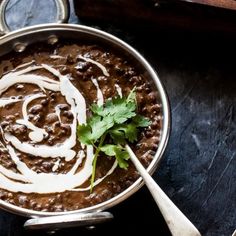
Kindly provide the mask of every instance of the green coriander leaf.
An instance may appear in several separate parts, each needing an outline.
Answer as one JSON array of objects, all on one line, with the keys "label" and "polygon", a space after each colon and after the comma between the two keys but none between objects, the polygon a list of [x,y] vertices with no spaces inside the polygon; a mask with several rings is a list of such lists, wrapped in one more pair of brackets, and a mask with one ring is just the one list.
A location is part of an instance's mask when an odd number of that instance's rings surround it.
[{"label": "green coriander leaf", "polygon": [[105,134],[103,135],[102,136],[99,141],[98,147],[96,149],[93,159],[92,168],[93,166],[92,171],[92,173],[90,183],[91,185],[90,192],[92,192],[95,179],[96,171],[97,160],[100,150],[101,146],[102,147],[104,140],[105,142],[106,134]]},{"label": "green coriander leaf", "polygon": [[107,155],[110,156],[115,156],[115,157],[117,160],[118,164],[120,168],[126,169],[128,168],[128,164],[127,160],[129,159],[129,155],[126,150],[123,150],[123,148],[119,146],[110,144],[108,144],[103,146],[99,149],[102,151]]},{"label": "green coriander leaf", "polygon": [[103,116],[103,110],[104,110],[103,106],[99,106],[96,104],[92,104],[90,108],[92,109],[90,110],[94,113],[92,114],[96,114],[100,116]]},{"label": "green coriander leaf", "polygon": [[112,115],[116,113],[119,108],[118,109],[118,104],[114,105],[113,103],[125,104],[125,99],[118,97],[119,98],[108,99],[104,105],[103,106],[99,106],[95,104],[91,106],[91,111],[92,109],[93,113],[103,117],[110,115]]},{"label": "green coriander leaf", "polygon": [[123,123],[128,120],[128,119],[133,117],[137,114],[135,113],[136,107],[136,105],[135,100],[130,99],[130,100],[128,103],[126,98],[117,97],[107,101],[104,106],[92,105],[91,108],[94,114],[104,117],[105,117],[109,116],[113,118],[114,122],[119,124]]},{"label": "green coriander leaf", "polygon": [[137,141],[138,130],[137,129],[136,125],[133,123],[129,123],[131,124],[127,124],[124,131],[125,132],[125,136],[128,140],[129,142],[134,143],[132,142]]},{"label": "green coriander leaf", "polygon": [[135,109],[136,111],[136,103],[133,101],[127,102],[125,98],[118,98],[113,101],[113,106],[117,108],[115,110],[113,107],[114,113],[114,119],[115,123],[120,124],[124,123],[125,122],[130,118],[134,117],[136,114]]},{"label": "green coriander leaf", "polygon": [[84,144],[89,145],[93,143],[92,139],[92,135],[90,127],[87,125],[82,124],[84,125],[79,125],[77,129],[77,133],[79,141]]},{"label": "green coriander leaf", "polygon": [[118,124],[121,124],[125,122],[130,118],[134,117],[136,115],[135,112],[130,112],[124,109],[125,110],[117,112],[114,116],[114,122]]},{"label": "green coriander leaf", "polygon": [[133,123],[134,122],[137,127],[148,127],[151,123],[151,121],[147,118],[143,116],[139,115],[136,115],[136,116],[132,118]]},{"label": "green coriander leaf", "polygon": [[[126,141],[133,142],[137,140],[138,136],[138,128],[146,127],[150,125],[150,120],[136,113],[137,109],[136,97],[135,88],[131,90],[131,91],[127,98],[125,97],[117,97],[107,100],[103,106],[99,106],[96,104],[91,105],[92,116],[88,120],[86,125],[79,125],[77,130],[79,142],[89,145],[93,145],[96,151],[95,152],[93,162],[93,167],[91,179],[91,192],[92,190],[95,179],[97,158],[99,157],[100,151],[104,152],[107,156],[114,156],[116,159],[120,168],[127,169],[129,156],[127,152],[124,147]],[[104,145],[102,144],[107,140],[112,140],[114,143]]]},{"label": "green coriander leaf", "polygon": [[129,142],[133,142],[137,140],[137,136],[138,132],[137,125],[136,127],[135,123],[130,123],[128,124],[117,125],[115,126],[109,131],[108,131],[112,138],[114,142],[122,145],[125,144],[125,139],[128,139]]},{"label": "green coriander leaf", "polygon": [[113,129],[109,130],[109,133],[114,142],[117,144],[125,145],[126,141],[125,139],[125,135],[123,131],[122,130],[118,130],[120,129],[115,127]]},{"label": "green coriander leaf", "polygon": [[107,100],[104,106],[104,110],[103,115],[105,116],[109,114],[110,115],[114,115],[117,111],[117,110],[121,109],[119,107],[123,105],[125,105],[125,100],[119,97],[115,97],[117,98],[109,99]]},{"label": "green coriander leaf", "polygon": [[128,164],[127,160],[130,158],[128,152],[124,150],[120,149],[122,148],[117,147],[116,150],[116,154],[115,156],[118,162],[119,167],[123,169],[127,169],[129,165]]},{"label": "green coriander leaf", "polygon": [[126,98],[122,98],[118,97],[119,98],[114,98],[111,103],[109,103],[108,111],[110,115],[114,115],[114,117],[120,116],[124,116],[125,119],[126,117],[126,112],[127,114],[127,118],[133,117],[129,115],[129,113],[133,113],[133,115],[135,115],[135,111],[136,107],[135,103],[127,103]]},{"label": "green coriander leaf", "polygon": [[117,146],[118,145],[107,144],[103,146],[99,149],[107,155],[110,156],[115,156],[116,155],[116,151],[115,150]]},{"label": "green coriander leaf", "polygon": [[92,132],[90,138],[95,142],[109,129],[114,125],[114,123],[112,117],[105,117],[103,118],[99,116],[94,115],[89,121],[88,124],[91,128]]}]

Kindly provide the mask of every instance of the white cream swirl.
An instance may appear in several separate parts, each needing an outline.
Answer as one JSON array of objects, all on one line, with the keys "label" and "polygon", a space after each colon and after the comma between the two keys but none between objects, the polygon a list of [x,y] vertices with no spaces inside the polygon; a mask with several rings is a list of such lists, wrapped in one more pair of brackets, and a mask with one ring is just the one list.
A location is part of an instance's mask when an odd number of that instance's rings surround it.
[{"label": "white cream swirl", "polygon": [[[87,119],[86,114],[86,102],[83,96],[77,88],[72,84],[68,75],[63,75],[51,66],[44,64],[36,66],[31,63],[25,64],[3,76],[0,80],[0,95],[10,87],[18,83],[24,84],[25,83],[37,85],[41,89],[40,93],[28,95],[20,99],[16,98],[0,98],[0,108],[12,103],[22,102],[22,112],[23,118],[16,121],[16,123],[26,126],[30,130],[29,134],[30,142],[23,142],[13,135],[0,129],[4,143],[4,147],[10,157],[15,164],[18,172],[16,173],[0,165],[0,187],[13,192],[36,193],[43,193],[63,192],[67,190],[80,191],[86,191],[90,188],[79,188],[91,175],[92,171],[93,153],[93,147],[87,144],[86,149],[80,150],[78,154],[73,149],[76,144],[76,129],[78,124],[85,124]],[[60,92],[64,96],[66,101],[70,106],[70,110],[73,115],[73,122],[70,124],[71,134],[64,142],[55,144],[54,146],[50,146],[43,144],[38,144],[48,134],[45,129],[37,127],[28,120],[27,107],[32,101],[46,96],[46,90]],[[37,173],[31,169],[19,158],[20,154],[18,151],[35,156],[43,158],[55,158],[56,160],[52,173]],[[66,173],[54,173],[58,169],[59,163],[61,158],[65,158],[66,162],[76,158],[74,166]],[[99,87],[98,81],[91,77],[91,79],[97,90],[98,100],[99,105],[102,105],[104,101],[103,95]],[[41,69],[39,70],[46,70],[59,80],[52,79],[45,76],[32,73],[32,72]],[[96,185],[113,172],[117,165],[116,161],[106,175],[95,182]],[[105,67],[98,63],[90,61],[98,66],[107,76],[109,75]],[[55,112],[60,118],[60,111],[55,107]],[[82,161],[84,161],[83,168],[77,171]]]}]

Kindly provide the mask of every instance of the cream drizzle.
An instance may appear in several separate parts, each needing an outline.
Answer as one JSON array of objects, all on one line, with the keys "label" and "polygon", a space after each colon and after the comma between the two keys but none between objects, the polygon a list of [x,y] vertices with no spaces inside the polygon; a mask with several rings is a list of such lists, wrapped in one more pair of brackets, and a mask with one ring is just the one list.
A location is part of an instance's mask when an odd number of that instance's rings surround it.
[{"label": "cream drizzle", "polygon": [[43,140],[44,136],[48,135],[48,133],[43,129],[37,127],[32,123],[28,121],[27,108],[28,104],[34,100],[38,98],[44,97],[47,95],[41,94],[35,94],[27,97],[26,98],[23,103],[22,108],[23,119],[16,120],[16,123],[24,125],[28,128],[32,130],[29,134],[29,138],[34,142],[39,142]]},{"label": "cream drizzle", "polygon": [[57,159],[52,168],[52,171],[55,172],[59,167],[61,159]]},{"label": "cream drizzle", "polygon": [[[22,109],[23,118],[16,121],[19,124],[25,125],[28,129],[32,130],[28,135],[34,143],[26,142],[22,142],[16,137],[9,133],[5,133],[0,129],[6,146],[3,145],[8,152],[11,158],[16,165],[18,173],[13,172],[0,165],[0,187],[13,192],[36,193],[44,193],[63,192],[67,190],[80,191],[87,191],[91,187],[83,188],[77,188],[82,184],[90,177],[92,172],[93,152],[93,148],[91,145],[83,146],[86,150],[86,155],[84,150],[80,150],[77,154],[73,149],[76,143],[76,128],[78,124],[86,124],[86,103],[84,98],[78,89],[72,84],[68,75],[61,75],[59,71],[48,65],[44,64],[38,66],[34,65],[16,71],[16,69],[3,76],[0,80],[0,95],[10,87],[17,83],[28,83],[37,85],[43,92],[27,96],[22,99],[0,99],[0,107],[4,107],[9,102],[19,102],[23,100]],[[58,143],[53,146],[49,146],[35,143],[41,141],[43,137],[48,134],[45,130],[34,125],[28,121],[27,108],[28,104],[35,99],[45,96],[46,90],[56,91],[60,91],[70,106],[74,118],[72,124],[70,124],[71,134],[63,143]],[[66,162],[76,158],[76,161],[72,168],[66,174],[56,173],[37,173],[32,170],[23,162],[19,158],[15,150],[43,158],[57,158],[52,170],[54,172],[58,169],[61,158],[65,158]],[[29,73],[39,69],[44,69],[51,73],[58,78],[58,81],[43,76]],[[98,104],[102,105],[104,101],[103,96],[96,79],[91,79],[97,90]],[[109,76],[105,67],[99,63],[91,59],[80,56],[78,57],[97,65],[103,71],[104,75]],[[117,164],[116,161],[105,176],[95,181],[94,186],[98,184],[115,170]],[[30,62],[17,67],[17,69],[34,63]],[[83,168],[78,172],[77,169],[84,160]],[[60,109],[55,108],[55,112],[60,118]]]},{"label": "cream drizzle", "polygon": [[[18,72],[12,72],[8,74],[3,76],[0,80],[0,95],[10,87],[15,84],[18,83],[25,83],[34,84],[38,85],[41,89],[41,90],[45,92],[45,88],[46,89],[54,91],[60,91],[59,82],[55,81],[56,80],[49,79],[43,76],[35,75],[31,75],[27,74],[25,75],[17,74]],[[35,67],[31,69],[33,70],[40,69]]]},{"label": "cream drizzle", "polygon": [[55,108],[55,112],[57,116],[60,123],[61,123],[61,119],[60,114],[61,112],[60,107],[58,104]]},{"label": "cream drizzle", "polygon": [[[118,164],[118,163],[119,162],[115,161],[110,169],[106,174],[106,175],[101,178],[97,179],[93,184],[93,186],[95,186],[102,182],[106,177],[113,173],[116,168]],[[91,185],[85,188],[79,188],[71,189],[71,191],[87,191],[91,189]]]},{"label": "cream drizzle", "polygon": [[32,61],[24,63],[16,67],[13,71],[14,71],[21,68],[25,67],[29,65],[33,65],[31,64],[35,63],[35,60],[32,60]]},{"label": "cream drizzle", "polygon": [[58,55],[50,55],[50,58],[55,59],[65,59],[65,57]]},{"label": "cream drizzle", "polygon": [[91,59],[91,58],[84,57],[81,55],[79,55],[78,58],[91,63],[95,65],[100,68],[104,75],[108,77],[109,76],[110,76],[106,68],[100,63]]},{"label": "cream drizzle", "polygon": [[122,91],[121,87],[117,84],[115,84],[115,85],[116,90],[118,94],[122,99]]},{"label": "cream drizzle", "polygon": [[62,144],[56,144],[55,146],[41,145],[36,145],[32,146],[31,144],[26,142],[22,142],[17,138],[9,133],[5,133],[5,139],[13,145],[14,147],[22,152],[30,154],[34,156],[39,156],[43,158],[49,158],[47,157],[55,158],[59,157],[63,158],[64,157],[66,161],[69,161],[73,159],[76,153],[72,149],[74,145],[74,141],[72,144],[71,140],[73,139],[68,139]]},{"label": "cream drizzle", "polygon": [[96,79],[92,78],[91,79],[91,80],[95,86],[97,90],[97,104],[98,106],[102,106],[104,102],[104,100],[102,92]]},{"label": "cream drizzle", "polygon": [[14,98],[4,98],[0,99],[0,107],[4,107],[9,104],[15,103],[21,101],[22,101],[22,99],[16,98],[12,99]]}]

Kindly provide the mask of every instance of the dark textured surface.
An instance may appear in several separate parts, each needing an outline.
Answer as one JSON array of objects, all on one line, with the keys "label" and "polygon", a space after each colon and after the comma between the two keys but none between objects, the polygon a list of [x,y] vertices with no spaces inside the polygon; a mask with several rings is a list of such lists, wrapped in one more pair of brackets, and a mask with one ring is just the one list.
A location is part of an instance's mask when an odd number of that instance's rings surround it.
[{"label": "dark textured surface", "polygon": [[[236,52],[236,37],[224,35],[210,35],[189,34],[182,32],[168,32],[156,30],[152,32],[135,32],[131,30],[108,25],[98,26],[103,29],[120,37],[140,51],[151,63],[157,71],[167,90],[172,108],[172,129],[170,141],[159,169],[154,174],[155,179],[176,204],[200,230],[204,236],[230,236],[236,227],[236,144],[235,140],[236,134],[235,110],[236,98],[236,62],[235,58]],[[102,235],[137,233],[145,231],[148,235],[155,231],[155,235],[170,235],[160,214],[147,189],[143,187],[140,191],[124,202],[111,209],[115,217],[113,221],[98,226],[92,230],[77,228],[60,231],[56,235]],[[43,232],[26,232],[23,228],[24,218],[0,211],[0,236],[47,235]],[[70,22],[76,23],[77,20],[72,11]]]},{"label": "dark textured surface", "polygon": [[[202,32],[212,31],[219,32],[236,32],[236,11],[219,8],[207,5],[197,4],[193,2],[207,2],[204,0],[196,0],[194,1],[184,0],[108,0],[75,0],[74,2],[75,10],[80,19],[109,22],[111,24],[118,23],[123,26],[130,25],[137,28],[141,26],[144,27],[154,28],[158,27],[163,29],[167,28],[172,30],[177,28],[195,32],[198,30]],[[236,2],[233,0],[227,0],[223,3],[222,0],[210,0],[212,5],[222,3],[222,7],[227,2],[228,4],[232,3],[232,9],[236,7]]]}]

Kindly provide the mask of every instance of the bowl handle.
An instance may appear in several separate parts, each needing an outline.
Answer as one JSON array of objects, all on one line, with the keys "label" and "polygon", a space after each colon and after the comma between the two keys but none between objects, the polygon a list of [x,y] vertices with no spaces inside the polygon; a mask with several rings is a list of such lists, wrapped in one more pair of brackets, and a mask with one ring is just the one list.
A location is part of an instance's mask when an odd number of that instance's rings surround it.
[{"label": "bowl handle", "polygon": [[[57,23],[63,23],[68,22],[70,11],[69,0],[54,0],[56,4],[57,12],[56,24]],[[10,0],[4,0],[0,1],[0,36],[2,36],[10,32],[11,31],[6,21],[6,14],[7,6]]]},{"label": "bowl handle", "polygon": [[24,226],[26,229],[35,230],[40,229],[50,231],[48,232],[54,231],[65,228],[84,226],[93,226],[96,224],[102,223],[109,220],[113,219],[113,215],[111,213],[107,212],[94,212],[90,213],[78,213],[61,215],[45,217],[41,217],[30,219],[25,222]]}]

